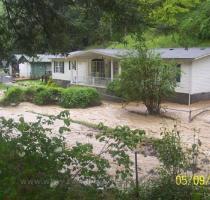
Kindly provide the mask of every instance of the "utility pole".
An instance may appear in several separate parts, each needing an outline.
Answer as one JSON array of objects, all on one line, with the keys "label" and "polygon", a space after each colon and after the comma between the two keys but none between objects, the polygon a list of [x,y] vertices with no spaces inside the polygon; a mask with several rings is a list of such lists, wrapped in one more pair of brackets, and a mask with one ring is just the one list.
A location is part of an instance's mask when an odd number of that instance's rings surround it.
[{"label": "utility pole", "polygon": [[137,160],[138,156],[137,158],[138,154],[138,153],[139,152],[135,151],[135,169],[136,183],[136,198],[139,199],[139,186],[138,171],[138,158]]}]

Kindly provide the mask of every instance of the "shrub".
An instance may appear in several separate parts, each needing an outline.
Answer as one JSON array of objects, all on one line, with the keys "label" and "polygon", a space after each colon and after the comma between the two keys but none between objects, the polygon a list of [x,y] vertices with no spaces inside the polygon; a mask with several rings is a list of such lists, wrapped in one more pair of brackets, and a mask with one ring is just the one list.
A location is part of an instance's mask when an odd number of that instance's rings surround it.
[{"label": "shrub", "polygon": [[64,90],[61,95],[60,104],[62,107],[69,108],[81,107],[84,108],[90,106],[99,105],[100,103],[100,96],[96,89],[91,88],[75,87],[71,87],[71,88]]},{"label": "shrub", "polygon": [[61,88],[55,88],[41,87],[43,88],[38,88],[34,97],[33,103],[34,102],[36,104],[41,105],[45,105],[58,103],[59,99],[61,98],[61,94],[62,90]]},{"label": "shrub", "polygon": [[35,87],[29,87],[25,89],[24,92],[24,100],[27,101],[32,102],[35,95],[37,91],[37,88]]},{"label": "shrub", "polygon": [[4,98],[1,100],[1,104],[6,105],[8,105],[12,103],[20,103],[23,99],[23,90],[20,88],[16,87],[12,87],[8,89],[5,94]]},{"label": "shrub", "polygon": [[123,97],[122,91],[120,85],[120,81],[119,80],[116,80],[112,81],[112,82],[108,84],[107,89],[107,93],[118,97]]},{"label": "shrub", "polygon": [[173,177],[168,174],[162,174],[155,178],[154,177],[149,180],[148,180],[140,186],[140,195],[142,200],[152,200],[156,199],[165,200],[188,200],[192,198],[191,196],[192,194],[193,189],[191,185],[186,185],[180,186],[176,184],[173,178]]},{"label": "shrub", "polygon": [[60,87],[52,87],[40,86],[38,87],[29,87],[24,89],[11,87],[6,93],[6,96],[1,100],[2,105],[8,105],[11,103],[18,103],[22,101],[25,101],[32,102],[38,105],[60,104],[62,107],[69,108],[81,107],[84,108],[88,106],[90,106],[99,105],[100,101],[100,97],[98,91],[97,93],[96,89],[91,88],[79,87],[73,87],[66,89],[64,89]]}]

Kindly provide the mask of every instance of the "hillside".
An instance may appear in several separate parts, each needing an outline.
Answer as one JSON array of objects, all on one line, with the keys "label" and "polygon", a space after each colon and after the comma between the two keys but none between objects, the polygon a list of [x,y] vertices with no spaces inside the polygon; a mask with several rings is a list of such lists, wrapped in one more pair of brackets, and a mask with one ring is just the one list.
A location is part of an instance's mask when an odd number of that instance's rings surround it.
[{"label": "hillside", "polygon": [[[150,48],[156,48],[179,47],[184,47],[184,45],[181,45],[179,41],[178,37],[175,33],[174,35],[170,34],[167,35],[154,33],[151,31],[146,33],[145,32],[145,37],[147,46]],[[126,36],[125,39],[125,43],[115,42],[113,42],[107,45],[109,49],[110,48],[132,48],[135,44],[136,43],[134,39],[130,36]],[[210,40],[202,40],[194,39],[189,45],[189,47],[209,47],[210,45]]]}]

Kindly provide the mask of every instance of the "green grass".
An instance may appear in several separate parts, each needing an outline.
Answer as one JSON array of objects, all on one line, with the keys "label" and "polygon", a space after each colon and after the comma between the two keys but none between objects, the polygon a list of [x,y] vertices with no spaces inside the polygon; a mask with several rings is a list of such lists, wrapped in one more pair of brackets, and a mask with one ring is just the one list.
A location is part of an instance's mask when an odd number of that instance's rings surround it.
[{"label": "green grass", "polygon": [[45,83],[39,80],[27,80],[25,81],[18,81],[13,85],[16,86],[21,87],[25,87],[40,86],[44,86],[45,84]]}]

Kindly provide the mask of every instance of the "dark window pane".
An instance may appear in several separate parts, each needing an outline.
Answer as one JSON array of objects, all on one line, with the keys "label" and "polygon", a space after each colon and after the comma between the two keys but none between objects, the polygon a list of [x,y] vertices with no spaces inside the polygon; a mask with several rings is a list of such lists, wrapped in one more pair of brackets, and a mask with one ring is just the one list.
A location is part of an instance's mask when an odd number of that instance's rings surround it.
[{"label": "dark window pane", "polygon": [[176,77],[176,80],[177,82],[181,82],[181,64],[177,64],[177,67],[178,73]]}]

